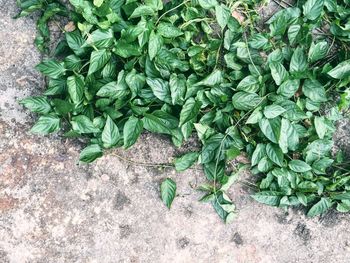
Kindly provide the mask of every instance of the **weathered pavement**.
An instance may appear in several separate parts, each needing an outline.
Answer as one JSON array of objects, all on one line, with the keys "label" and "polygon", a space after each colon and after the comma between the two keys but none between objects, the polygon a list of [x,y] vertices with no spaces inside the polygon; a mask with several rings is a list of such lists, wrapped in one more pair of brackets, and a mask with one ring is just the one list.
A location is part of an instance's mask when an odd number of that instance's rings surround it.
[{"label": "weathered pavement", "polygon": [[[223,225],[210,205],[197,202],[200,195],[189,186],[199,184],[203,177],[200,171],[191,171],[177,174],[173,171],[133,165],[110,154],[91,165],[77,164],[79,150],[83,147],[79,142],[65,139],[58,136],[40,137],[32,135],[28,132],[36,118],[17,104],[16,100],[32,94],[39,94],[44,87],[44,80],[33,68],[41,59],[33,44],[35,33],[35,21],[30,18],[11,20],[17,11],[14,1],[0,0],[0,262],[22,263],[26,262],[45,263],[75,262],[79,263],[140,262],[181,262],[290,263],[294,262],[341,263],[349,262],[350,252],[350,216],[332,212],[321,218],[307,219],[301,211],[290,211],[286,213],[281,210],[258,204],[249,197],[247,189],[238,184],[231,190],[231,195],[239,210],[237,218],[231,225]],[[145,134],[136,146],[128,151],[118,150],[118,154],[129,159],[146,162],[166,162],[179,153],[165,137]],[[166,177],[173,177],[178,183],[178,195],[170,212],[159,200],[159,182]],[[348,141],[342,132],[338,137],[342,141]]]}]

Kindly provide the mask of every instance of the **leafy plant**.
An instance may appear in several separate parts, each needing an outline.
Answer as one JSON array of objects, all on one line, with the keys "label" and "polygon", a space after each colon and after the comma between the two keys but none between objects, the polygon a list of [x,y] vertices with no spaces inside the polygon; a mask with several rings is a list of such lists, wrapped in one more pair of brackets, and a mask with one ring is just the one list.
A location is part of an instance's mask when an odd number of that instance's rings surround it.
[{"label": "leafy plant", "polygon": [[161,183],[161,197],[166,206],[170,209],[172,203],[175,197],[176,191],[176,184],[172,179],[168,178]]},{"label": "leafy plant", "polygon": [[[299,1],[293,6],[278,11],[262,26],[257,26],[260,16],[255,10],[261,1],[176,0],[172,1],[150,0],[70,0],[71,10],[56,1],[19,1],[22,16],[37,10],[44,10],[39,21],[41,28],[47,20],[49,5],[58,5],[61,13],[70,17],[77,29],[65,31],[65,39],[56,47],[55,55],[39,64],[36,68],[50,79],[43,96],[23,99],[20,103],[41,116],[31,131],[46,134],[63,129],[66,137],[83,137],[89,141],[88,146],[81,152],[80,161],[91,162],[102,156],[103,150],[115,147],[130,148],[144,130],[168,135],[178,148],[195,133],[202,144],[201,151],[188,153],[176,159],[174,165],[177,171],[184,171],[196,163],[201,163],[208,183],[198,188],[205,193],[201,201],[211,202],[218,215],[227,223],[235,217],[235,206],[227,194],[228,189],[237,179],[244,166],[230,172],[227,164],[243,153],[251,159],[251,173],[259,175],[258,190],[252,197],[261,203],[284,208],[301,205],[309,208],[308,217],[322,214],[334,205],[341,213],[350,211],[350,168],[341,152],[332,154],[332,136],[335,130],[335,122],[342,118],[341,111],[349,107],[350,82],[349,33],[350,10],[348,1],[317,1],[313,0]],[[161,198],[169,209],[175,196],[176,183],[167,178],[161,185]],[[43,49],[48,40],[47,29],[39,48]],[[340,97],[338,104],[332,99],[334,94]],[[328,24],[330,32],[322,31]],[[44,33],[39,29],[39,39]]]},{"label": "leafy plant", "polygon": [[69,12],[65,5],[60,2],[56,0],[17,0],[17,5],[20,7],[21,11],[15,18],[23,17],[28,15],[34,12],[39,12],[40,17],[37,22],[37,29],[38,33],[35,39],[35,44],[38,49],[43,52],[48,52],[48,48],[50,39],[49,23],[56,15],[64,17],[68,16]]}]

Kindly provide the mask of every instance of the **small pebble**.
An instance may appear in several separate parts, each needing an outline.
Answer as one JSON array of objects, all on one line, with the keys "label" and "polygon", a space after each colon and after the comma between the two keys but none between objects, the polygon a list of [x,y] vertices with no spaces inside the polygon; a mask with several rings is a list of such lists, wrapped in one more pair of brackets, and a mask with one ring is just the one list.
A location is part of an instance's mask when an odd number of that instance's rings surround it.
[{"label": "small pebble", "polygon": [[102,180],[104,181],[108,181],[110,178],[107,174],[103,174],[101,177]]}]

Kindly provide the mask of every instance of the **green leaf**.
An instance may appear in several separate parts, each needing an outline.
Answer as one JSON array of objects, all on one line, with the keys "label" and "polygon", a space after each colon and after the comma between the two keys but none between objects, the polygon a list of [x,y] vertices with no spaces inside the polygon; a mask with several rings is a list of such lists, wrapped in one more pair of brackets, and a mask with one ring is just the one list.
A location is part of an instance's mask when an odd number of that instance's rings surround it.
[{"label": "green leaf", "polygon": [[115,81],[110,82],[101,87],[98,91],[96,95],[102,97],[121,98],[126,97],[129,93],[129,91],[128,86],[126,82],[125,72],[123,70],[119,72],[117,82]]},{"label": "green leaf", "polygon": [[220,5],[216,5],[215,8],[215,12],[217,21],[220,26],[222,30],[227,26],[229,19],[231,15],[231,14],[230,10],[224,5],[222,4]]},{"label": "green leaf", "polygon": [[259,187],[259,189],[268,189],[271,185],[274,179],[274,174],[273,176],[272,172],[269,172],[264,179],[261,180]]},{"label": "green leaf", "polygon": [[222,71],[220,70],[216,70],[214,71],[204,79],[196,83],[195,86],[205,86],[212,87],[214,86],[222,83],[223,79]]},{"label": "green leaf", "polygon": [[142,120],[144,124],[144,128],[149,131],[156,133],[161,133],[171,135],[173,135],[174,131],[174,130],[178,128],[178,119],[166,112],[161,110],[156,110],[158,111],[155,111],[151,114],[144,114],[145,117]]},{"label": "green leaf", "polygon": [[257,33],[259,34],[254,34],[251,38],[249,42],[249,44],[252,48],[256,49],[260,49],[267,45],[269,41],[263,34],[261,34]]},{"label": "green leaf", "polygon": [[178,69],[183,72],[184,72],[188,71],[189,67],[189,66],[188,62],[180,59],[179,58],[174,51],[167,50],[166,48],[162,48],[158,53],[155,61],[156,65],[156,66],[160,67],[160,70],[164,69],[165,70],[173,70]]},{"label": "green leaf", "polygon": [[146,83],[146,79],[144,75],[142,74],[137,74],[136,70],[134,69],[129,73],[128,73],[125,79],[125,81],[131,90],[132,90],[133,94],[134,97],[138,95],[139,93],[145,85]]},{"label": "green leaf", "polygon": [[324,4],[324,0],[307,0],[303,7],[303,12],[306,18],[310,20],[314,20],[318,18],[321,14],[323,10]]},{"label": "green leaf", "polygon": [[[228,214],[225,219],[225,223],[228,224],[232,223],[237,216],[237,213],[235,212],[232,212],[228,213]],[[229,207],[229,210],[235,211],[235,207],[232,203],[232,205],[226,205],[224,206]]]},{"label": "green leaf", "polygon": [[75,75],[68,77],[67,81],[68,91],[68,92],[72,101],[75,105],[79,105],[83,101],[84,97],[84,81],[83,76],[79,75]]},{"label": "green leaf", "polygon": [[292,56],[290,66],[290,72],[293,73],[298,73],[306,71],[308,67],[308,63],[307,62],[306,57],[302,48],[298,47],[299,48],[296,48]]},{"label": "green leaf", "polygon": [[[232,42],[234,37],[234,33],[230,30],[226,30],[224,36],[224,47],[226,50],[230,50]],[[233,61],[236,56],[236,54],[232,53],[228,53],[230,54],[228,58],[232,62],[227,64],[232,64]],[[243,58],[245,54],[245,50],[239,51],[242,52],[242,53]]]},{"label": "green leaf", "polygon": [[109,116],[107,116],[106,124],[105,125],[102,134],[102,141],[104,145],[105,148],[110,148],[118,143],[120,136],[119,130],[117,126]]},{"label": "green leaf", "polygon": [[37,65],[36,68],[38,70],[43,74],[48,77],[56,79],[64,75],[66,70],[63,63],[60,63],[54,60],[44,60],[44,61]]},{"label": "green leaf", "polygon": [[277,178],[277,182],[279,187],[283,189],[290,188],[288,187],[296,188],[296,179],[297,181],[296,175],[295,173],[285,168],[276,168],[272,170],[272,175]]},{"label": "green leaf", "polygon": [[114,53],[123,58],[129,58],[135,56],[140,56],[141,54],[141,50],[139,44],[135,42],[129,43],[130,42],[123,40],[125,39],[121,39],[117,41],[114,49],[113,50]]},{"label": "green leaf", "polygon": [[240,90],[251,93],[254,93],[258,91],[260,87],[259,86],[259,80],[254,76],[250,75],[241,80],[237,86],[237,90]]},{"label": "green leaf", "polygon": [[206,194],[197,201],[201,202],[208,202],[215,201],[215,196],[214,194],[209,192],[209,193]]},{"label": "green leaf", "polygon": [[241,154],[241,152],[237,147],[233,147],[229,149],[226,152],[226,156],[227,160],[233,160]]},{"label": "green leaf", "polygon": [[287,98],[289,98],[293,97],[298,90],[300,86],[300,80],[298,79],[293,79],[295,80],[289,79],[285,81],[278,87],[277,94],[279,94]]},{"label": "green leaf", "polygon": [[143,121],[133,116],[131,116],[125,124],[124,127],[123,131],[124,141],[124,147],[125,149],[129,148],[136,143],[137,140],[141,134],[143,129]]},{"label": "green leaf", "polygon": [[260,161],[258,164],[258,171],[265,173],[270,171],[272,169],[273,165],[272,161],[270,161],[270,159],[266,156],[264,156]]},{"label": "green leaf", "polygon": [[176,171],[184,171],[191,167],[194,163],[198,160],[199,154],[198,152],[190,152],[180,157],[175,159],[175,167]]},{"label": "green leaf", "polygon": [[78,56],[74,55],[68,55],[64,60],[64,66],[66,69],[71,71],[80,70],[81,66],[81,60]]},{"label": "green leaf", "polygon": [[300,173],[306,172],[312,170],[311,166],[306,163],[306,162],[299,160],[293,160],[288,163],[289,167],[292,171]]},{"label": "green leaf", "polygon": [[277,206],[279,205],[282,194],[282,193],[271,191],[263,191],[252,195],[252,198],[261,203],[266,204],[272,206]]},{"label": "green leaf", "polygon": [[74,104],[70,103],[69,101],[58,99],[53,99],[52,101],[54,105],[55,110],[58,114],[62,115],[66,115],[68,113],[73,111],[74,109]]},{"label": "green leaf", "polygon": [[[217,151],[222,143],[224,136],[221,134],[217,134],[219,133],[215,134],[205,141],[204,145],[202,148],[201,159],[201,163],[204,164],[209,164],[212,160],[213,162],[214,158],[218,155]],[[216,167],[216,163],[214,163],[215,165]]]},{"label": "green leaf", "polygon": [[68,46],[70,47],[77,56],[81,56],[85,54],[86,53],[86,49],[82,47],[84,45],[85,41],[83,37],[81,35],[79,30],[76,30],[72,32],[66,32],[65,35]]},{"label": "green leaf", "polygon": [[317,134],[320,139],[323,139],[327,131],[328,127],[327,123],[325,122],[325,118],[324,116],[318,117],[320,116],[315,116],[314,123]]},{"label": "green leaf", "polygon": [[38,97],[29,97],[21,100],[19,103],[33,112],[39,113],[42,114],[46,114],[50,112],[51,110],[51,106],[49,102],[46,97],[40,96]]},{"label": "green leaf", "polygon": [[170,104],[171,102],[171,97],[169,83],[166,81],[162,79],[156,78],[147,78],[146,81],[147,83],[151,88],[155,96],[160,100],[166,102]]},{"label": "green leaf", "polygon": [[178,27],[176,27],[170,23],[162,22],[158,24],[157,32],[158,34],[166,38],[175,38],[180,36],[184,34],[183,33]]},{"label": "green leaf", "polygon": [[274,18],[272,22],[270,20],[270,26],[269,24],[270,31],[270,35],[274,37],[282,37],[284,34],[287,28],[288,24],[288,18],[286,14],[282,11],[280,12],[279,12],[273,17],[271,18]]},{"label": "green leaf", "polygon": [[337,204],[337,208],[336,206],[337,211],[344,213],[346,213],[350,211],[350,202],[343,201],[343,202]]},{"label": "green leaf", "polygon": [[161,197],[165,205],[170,209],[172,203],[175,197],[176,193],[176,184],[172,179],[168,178],[162,182],[160,187]]},{"label": "green leaf", "polygon": [[106,84],[99,89],[96,95],[102,97],[113,97],[118,91],[118,83],[115,81],[113,81]]},{"label": "green leaf", "polygon": [[93,0],[93,4],[97,7],[99,7],[103,4],[104,0]]},{"label": "green leaf", "polygon": [[179,127],[180,127],[187,122],[196,118],[200,110],[201,104],[198,100],[197,102],[194,98],[189,98],[185,103],[182,109],[180,114],[180,118]]},{"label": "green leaf", "polygon": [[28,1],[18,1],[17,4],[21,9],[21,12],[17,15],[14,17],[17,18],[21,17],[26,16],[34,12],[43,8],[43,4],[42,2],[38,0],[34,0],[30,1],[26,0]]},{"label": "green leaf", "polygon": [[236,93],[235,94],[232,98],[233,107],[239,110],[244,110],[246,111],[251,110],[255,108],[261,103],[262,99],[260,96],[254,93],[249,93],[241,91]]},{"label": "green leaf", "polygon": [[173,105],[181,105],[183,104],[186,92],[186,77],[182,74],[178,75],[174,73],[170,76],[170,82],[169,82],[171,94],[172,101]]},{"label": "green leaf", "polygon": [[318,190],[318,188],[317,184],[314,183],[310,181],[303,181],[299,183],[297,187],[298,189],[299,190],[305,193],[312,192],[314,192]]},{"label": "green leaf", "polygon": [[39,119],[31,129],[30,131],[33,133],[44,135],[45,135],[58,131],[60,128],[60,120],[58,117],[51,115],[44,115],[46,116],[41,116]]},{"label": "green leaf", "polygon": [[327,155],[332,148],[333,144],[334,143],[330,140],[322,139],[324,140],[316,140],[309,144],[308,145],[305,150],[306,156],[305,161],[308,163],[310,163],[316,160],[320,159],[320,157]]},{"label": "green leaf", "polygon": [[147,44],[149,40],[150,34],[153,28],[153,22],[151,21],[146,21],[146,19],[142,18],[138,24],[139,25],[135,28],[139,28],[138,30],[142,31],[141,32],[138,36],[138,43],[141,48],[143,48]]},{"label": "green leaf", "polygon": [[214,194],[215,197],[212,203],[215,210],[221,219],[226,223],[230,223],[235,217],[235,206],[227,195],[223,192],[220,191]]},{"label": "green leaf", "polygon": [[324,157],[319,160],[315,161],[312,165],[313,172],[320,175],[322,174],[326,174],[326,169],[330,167],[333,163],[335,161],[327,157]]},{"label": "green leaf", "polygon": [[338,79],[342,79],[347,77],[350,76],[350,60],[346,60],[337,65],[335,68],[328,72],[328,75],[332,77],[333,78]]},{"label": "green leaf", "polygon": [[116,65],[110,60],[104,67],[102,71],[101,72],[103,78],[106,79],[111,78],[115,78],[116,76]]},{"label": "green leaf", "polygon": [[312,43],[309,50],[308,56],[308,60],[312,63],[319,60],[323,58],[327,55],[329,48],[328,44],[326,41],[322,41],[315,44],[312,41]]},{"label": "green leaf", "polygon": [[281,85],[281,83],[285,81],[288,77],[288,73],[285,68],[281,63],[275,62],[273,62],[269,64],[270,70],[271,70],[271,74],[274,80],[277,85]]},{"label": "green leaf", "polygon": [[151,6],[144,5],[140,5],[135,9],[130,17],[129,17],[130,19],[139,17],[144,16],[153,16],[155,11],[154,10]]},{"label": "green leaf", "polygon": [[200,6],[205,9],[209,9],[213,8],[218,5],[218,2],[215,0],[198,0]]},{"label": "green leaf", "polygon": [[314,102],[323,102],[327,101],[327,98],[325,90],[323,86],[316,80],[306,79],[303,86],[302,90],[306,97],[307,97]]},{"label": "green leaf", "polygon": [[91,53],[89,70],[88,73],[88,75],[90,75],[94,73],[104,67],[111,57],[111,53],[105,49],[101,49],[103,50],[94,51]]},{"label": "green leaf", "polygon": [[343,193],[332,195],[332,199],[337,200],[344,200],[342,201],[346,200],[350,200],[350,192],[345,192]]},{"label": "green leaf", "polygon": [[282,167],[283,165],[284,156],[282,151],[281,150],[277,145],[274,145],[270,143],[266,145],[266,153],[270,160],[272,161],[279,166]]},{"label": "green leaf", "polygon": [[88,37],[85,44],[82,46],[85,47],[88,45],[98,49],[104,49],[108,48],[112,46],[114,42],[114,37],[112,29],[98,29],[94,31],[88,36]]},{"label": "green leaf", "polygon": [[287,111],[282,107],[278,105],[268,105],[270,106],[266,106],[264,110],[264,116],[268,119],[272,119],[278,116],[279,116],[285,112]]},{"label": "green leaf", "polygon": [[268,56],[267,61],[269,64],[272,63],[283,63],[283,59],[284,60],[283,54],[281,49],[277,49],[275,50],[271,53]]},{"label": "green leaf", "polygon": [[265,144],[258,144],[255,149],[252,156],[251,161],[251,165],[253,166],[257,165],[264,156],[266,156],[266,148]]},{"label": "green leaf", "polygon": [[102,150],[98,144],[93,144],[84,148],[80,154],[79,160],[82,162],[89,163],[90,163],[97,159],[98,158],[100,158],[103,154]]},{"label": "green leaf", "polygon": [[308,202],[306,195],[303,193],[297,192],[296,195],[299,201],[302,205],[307,206]]},{"label": "green leaf", "polygon": [[93,123],[87,116],[83,115],[81,115],[73,117],[71,122],[72,128],[75,131],[79,133],[96,133],[100,131],[97,127],[95,127]]},{"label": "green leaf", "polygon": [[154,59],[161,48],[163,44],[163,40],[161,36],[153,31],[152,31],[150,35],[148,47],[148,54],[151,60],[153,60]]},{"label": "green leaf", "polygon": [[163,1],[161,0],[146,0],[144,1],[146,5],[152,7],[155,11],[162,10],[163,8]]},{"label": "green leaf", "polygon": [[288,30],[288,38],[291,45],[293,45],[296,41],[298,36],[301,29],[301,26],[299,25],[291,25]]},{"label": "green leaf", "polygon": [[259,126],[264,135],[272,142],[277,144],[280,136],[281,128],[281,120],[277,118],[273,119],[269,119],[263,118],[259,121]]},{"label": "green leaf", "polygon": [[249,117],[246,122],[246,124],[255,124],[257,123],[262,119],[263,115],[261,112],[261,108],[259,107],[257,108],[253,111]]},{"label": "green leaf", "polygon": [[321,200],[311,207],[307,214],[308,217],[312,217],[325,213],[328,209],[332,207],[333,203],[331,202],[329,198],[321,198]]},{"label": "green leaf", "polygon": [[288,119],[282,118],[281,125],[281,129],[280,136],[278,142],[279,145],[283,153],[288,153],[288,149],[295,151],[297,148],[299,144],[299,137],[297,132],[293,125],[292,125]]},{"label": "green leaf", "polygon": [[221,185],[220,190],[224,192],[228,191],[231,186],[237,181],[242,172],[248,168],[247,165],[242,165],[238,170],[231,173],[231,174],[228,178],[226,182]]},{"label": "green leaf", "polygon": [[67,87],[67,83],[66,79],[61,78],[59,79],[50,79],[49,82],[47,89],[44,93],[44,95],[48,96],[59,95],[66,93]]}]

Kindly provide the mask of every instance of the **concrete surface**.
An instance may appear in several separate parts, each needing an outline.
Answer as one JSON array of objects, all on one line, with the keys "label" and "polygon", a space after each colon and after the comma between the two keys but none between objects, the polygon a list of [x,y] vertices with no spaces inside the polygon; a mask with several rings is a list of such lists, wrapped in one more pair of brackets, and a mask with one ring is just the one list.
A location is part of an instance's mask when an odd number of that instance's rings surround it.
[{"label": "concrete surface", "polygon": [[[230,192],[239,210],[237,218],[231,225],[224,225],[209,205],[196,202],[200,195],[189,186],[201,183],[203,176],[199,170],[177,174],[173,171],[132,165],[110,154],[91,165],[77,164],[78,154],[82,146],[79,142],[63,139],[58,136],[40,137],[27,133],[36,118],[17,104],[16,100],[31,94],[39,94],[44,85],[44,80],[33,68],[40,60],[40,55],[32,44],[35,36],[35,21],[30,18],[11,20],[17,12],[14,1],[0,0],[0,263],[62,263],[157,262],[291,263],[298,262],[332,263],[345,263],[350,261],[350,220],[348,214],[330,213],[320,218],[307,219],[301,211],[291,209],[288,213],[256,203],[249,196],[249,191],[238,183]],[[145,134],[136,146],[129,151],[117,150],[118,154],[130,159],[147,162],[167,162],[179,152],[165,137]],[[159,199],[159,182],[166,177],[173,177],[178,183],[178,196],[169,212]]]}]

